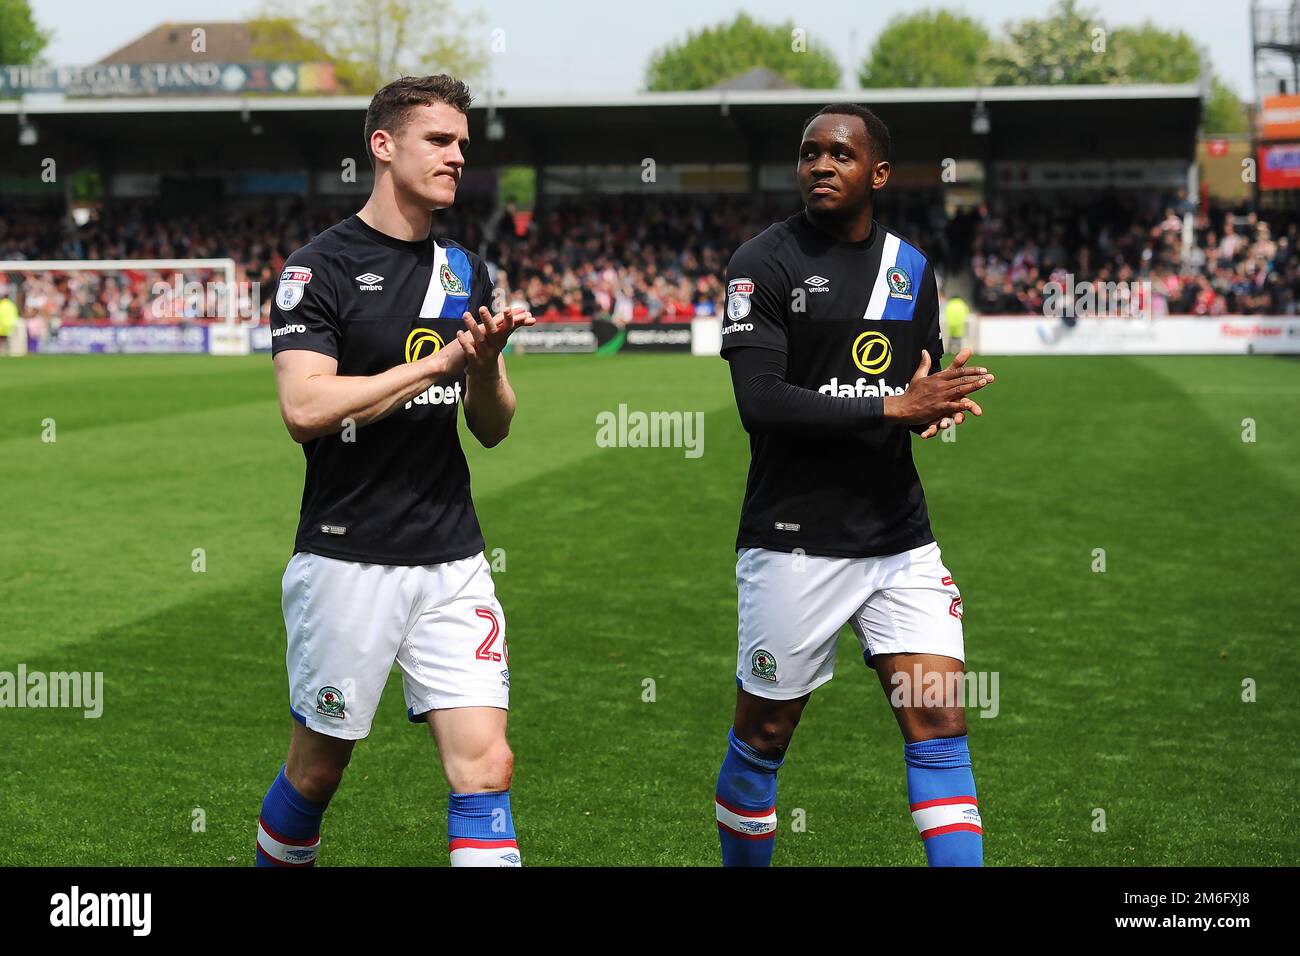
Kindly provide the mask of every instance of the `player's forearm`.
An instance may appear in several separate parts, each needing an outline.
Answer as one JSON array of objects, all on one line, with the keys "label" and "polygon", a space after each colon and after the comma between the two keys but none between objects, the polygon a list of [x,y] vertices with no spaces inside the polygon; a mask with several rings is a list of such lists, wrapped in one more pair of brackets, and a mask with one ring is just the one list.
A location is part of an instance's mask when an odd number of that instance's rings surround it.
[{"label": "player's forearm", "polygon": [[516,396],[506,377],[503,359],[499,359],[498,375],[468,374],[465,404],[466,421],[471,431],[483,446],[490,448],[498,444],[508,436],[511,422],[516,408]]},{"label": "player's forearm", "polygon": [[832,396],[790,384],[784,380],[784,360],[778,353],[755,349],[740,349],[729,356],[734,389],[743,426],[752,434],[767,432],[840,433],[853,432],[881,424],[884,419],[883,400],[874,396],[852,397]]},{"label": "player's forearm", "polygon": [[285,409],[285,417],[292,437],[300,442],[339,432],[350,422],[356,426],[363,426],[380,420],[439,381],[459,371],[464,366],[464,356],[457,343],[416,362],[399,366],[371,376],[310,375],[301,385],[291,407]]}]

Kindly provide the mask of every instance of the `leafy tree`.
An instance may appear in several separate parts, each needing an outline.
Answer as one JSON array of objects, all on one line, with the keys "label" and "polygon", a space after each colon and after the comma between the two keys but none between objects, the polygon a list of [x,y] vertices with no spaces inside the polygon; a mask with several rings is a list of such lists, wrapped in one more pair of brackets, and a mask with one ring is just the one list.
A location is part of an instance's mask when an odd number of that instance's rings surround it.
[{"label": "leafy tree", "polygon": [[861,86],[868,88],[959,87],[976,85],[978,64],[990,43],[989,33],[980,22],[964,15],[941,9],[933,11],[927,9],[914,14],[896,16],[882,30],[858,73]]},{"label": "leafy tree", "polygon": [[983,69],[986,81],[994,85],[1037,85],[1105,83],[1120,82],[1117,57],[1098,51],[1099,37],[1096,31],[1101,30],[1100,40],[1105,43],[1104,28],[1092,12],[1080,8],[1075,0],[1059,0],[1044,19],[1027,19],[1008,25],[1008,39],[990,46],[984,58]]},{"label": "leafy tree", "polygon": [[484,76],[488,57],[484,45],[467,42],[475,21],[457,13],[451,0],[264,0],[264,6],[254,21],[253,55],[263,59],[310,60],[323,58],[335,65],[335,75],[343,91],[360,94],[371,93],[403,74],[417,75],[445,72],[472,83]]},{"label": "leafy tree", "polygon": [[823,45],[809,40],[797,32],[793,22],[776,25],[760,24],[742,12],[731,22],[688,33],[685,39],[668,45],[652,54],[646,70],[646,88],[651,91],[694,90],[709,87],[759,66],[768,68],[796,86],[807,88],[836,88],[840,81],[841,69],[833,54]]},{"label": "leafy tree", "polygon": [[1210,97],[1205,106],[1203,129],[1208,133],[1243,133],[1249,131],[1249,118],[1246,108],[1230,84],[1216,76],[1212,80]]},{"label": "leafy tree", "polygon": [[1116,68],[1120,83],[1180,83],[1195,82],[1200,74],[1200,53],[1196,44],[1190,36],[1181,30],[1165,30],[1148,22],[1138,27],[1122,27],[1111,30],[1106,39],[1106,56],[1117,58]]},{"label": "leafy tree", "polygon": [[53,33],[36,25],[28,0],[0,0],[0,65],[19,65],[24,66],[37,65],[43,51],[52,38]]}]

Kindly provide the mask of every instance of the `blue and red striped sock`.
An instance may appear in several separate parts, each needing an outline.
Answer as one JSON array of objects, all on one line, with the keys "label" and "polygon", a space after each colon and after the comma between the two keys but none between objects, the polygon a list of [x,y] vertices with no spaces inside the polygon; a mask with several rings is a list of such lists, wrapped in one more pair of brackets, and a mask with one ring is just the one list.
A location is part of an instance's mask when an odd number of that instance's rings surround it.
[{"label": "blue and red striped sock", "polygon": [[724,867],[770,867],[777,824],[776,810],[777,772],[784,760],[767,758],[736,736],[733,729],[729,733],[729,745],[717,779],[715,808]]},{"label": "blue and red striped sock", "polygon": [[265,796],[259,820],[256,851],[256,865],[265,867],[278,866],[291,867],[314,866],[320,842],[320,823],[329,801],[316,803],[301,795],[287,779],[283,765],[281,770]]},{"label": "blue and red striped sock", "polygon": [[496,792],[470,793],[450,793],[448,808],[448,832],[451,863],[452,867],[520,867],[521,860],[511,812],[509,790]]},{"label": "blue and red striped sock", "polygon": [[910,810],[923,842],[929,866],[982,866],[983,853],[982,828],[966,735],[950,738],[938,738],[906,744],[904,749]]}]

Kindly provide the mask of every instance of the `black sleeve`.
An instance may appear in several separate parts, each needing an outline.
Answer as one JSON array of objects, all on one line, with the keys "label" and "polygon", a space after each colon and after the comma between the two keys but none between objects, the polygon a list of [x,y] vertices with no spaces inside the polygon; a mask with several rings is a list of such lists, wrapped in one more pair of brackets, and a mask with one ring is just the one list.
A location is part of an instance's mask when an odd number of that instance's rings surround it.
[{"label": "black sleeve", "polygon": [[273,353],[291,350],[311,350],[338,359],[340,340],[337,299],[331,287],[327,261],[322,256],[300,250],[289,257],[279,279],[270,312]]},{"label": "black sleeve", "polygon": [[727,299],[723,319],[721,352],[726,358],[731,348],[757,346],[785,354],[787,350],[786,306],[790,300],[789,281],[776,267],[767,241],[751,240],[735,252],[727,266]]},{"label": "black sleeve", "polygon": [[849,432],[883,424],[884,399],[879,397],[845,397],[831,396],[789,384],[785,379],[787,358],[784,352],[764,347],[738,347],[730,350],[727,356],[738,407],[743,426],[750,433],[785,431],[816,433]]}]

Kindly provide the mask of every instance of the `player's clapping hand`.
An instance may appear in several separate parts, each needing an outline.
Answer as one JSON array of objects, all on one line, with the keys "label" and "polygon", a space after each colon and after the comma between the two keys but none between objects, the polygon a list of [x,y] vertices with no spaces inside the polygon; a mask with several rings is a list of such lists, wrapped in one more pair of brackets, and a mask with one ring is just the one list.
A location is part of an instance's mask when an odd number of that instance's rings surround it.
[{"label": "player's clapping hand", "polygon": [[920,363],[904,395],[885,397],[885,419],[893,423],[909,425],[926,425],[922,438],[932,437],[941,427],[964,422],[966,411],[976,415],[982,414],[982,408],[968,395],[994,382],[994,376],[984,367],[966,367],[973,350],[963,348],[949,367],[930,376],[931,361],[928,351],[922,350]]},{"label": "player's clapping hand", "polygon": [[457,339],[465,353],[468,374],[496,375],[499,368],[498,359],[512,332],[517,328],[534,325],[536,321],[531,312],[508,307],[494,316],[486,306],[479,306],[480,321],[476,321],[468,311],[462,316],[467,329],[457,331]]},{"label": "player's clapping hand", "polygon": [[[965,411],[958,411],[954,415],[943,417],[936,421],[931,421],[920,434],[921,439],[927,439],[932,437],[942,430],[951,426],[964,424],[965,416]],[[972,352],[970,349],[963,349],[955,358],[949,367],[964,366],[971,356]],[[982,415],[982,408],[973,400],[969,400],[970,404],[969,410],[975,415]],[[993,377],[990,373],[987,378],[992,381]]]}]

